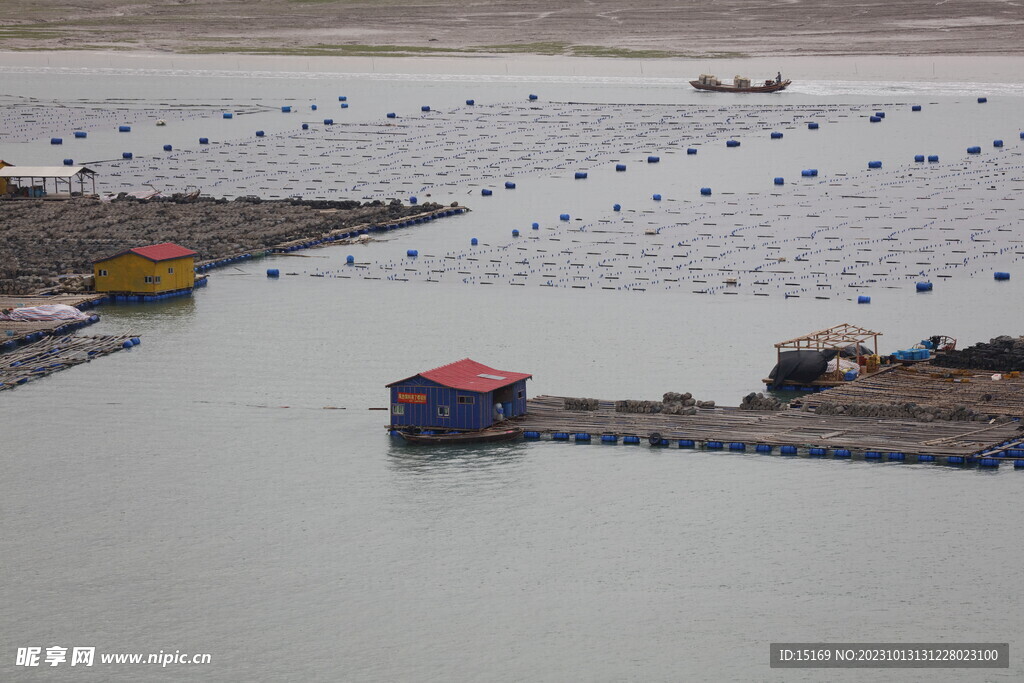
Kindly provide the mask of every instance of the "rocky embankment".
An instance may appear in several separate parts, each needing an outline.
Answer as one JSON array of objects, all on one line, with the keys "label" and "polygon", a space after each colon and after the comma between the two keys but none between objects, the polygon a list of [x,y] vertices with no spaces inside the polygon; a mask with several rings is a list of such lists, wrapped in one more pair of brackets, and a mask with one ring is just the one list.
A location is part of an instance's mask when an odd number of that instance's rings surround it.
[{"label": "rocky embankment", "polygon": [[443,208],[440,204],[405,205],[400,202],[323,201],[238,199],[233,201],[200,197],[195,199],[178,196],[145,200],[123,197],[107,203],[85,198],[62,201],[34,200],[0,201],[0,294],[26,294],[66,283],[68,291],[82,291],[83,279],[60,277],[73,273],[91,273],[93,262],[133,247],[172,241],[198,252],[198,260],[208,260],[265,249],[294,240],[315,238],[331,232],[361,225],[384,223]]},{"label": "rocky embankment", "polygon": [[1024,371],[1024,337],[1000,336],[992,339],[987,343],[981,342],[969,347],[936,355],[930,363],[934,366],[950,368],[984,370],[998,372]]}]

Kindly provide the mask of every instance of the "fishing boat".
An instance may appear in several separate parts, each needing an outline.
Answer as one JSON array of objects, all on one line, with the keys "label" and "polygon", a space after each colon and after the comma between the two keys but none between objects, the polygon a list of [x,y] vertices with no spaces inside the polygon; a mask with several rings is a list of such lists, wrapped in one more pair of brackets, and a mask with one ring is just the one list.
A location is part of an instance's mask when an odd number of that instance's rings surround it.
[{"label": "fishing boat", "polygon": [[516,427],[509,428],[491,428],[474,431],[450,432],[402,430],[398,430],[397,434],[411,444],[426,445],[438,445],[445,444],[450,445],[483,443],[511,441],[521,436],[523,429]]},{"label": "fishing boat", "polygon": [[791,80],[771,79],[765,80],[763,85],[753,85],[751,79],[740,76],[734,77],[732,84],[723,83],[713,75],[702,74],[698,79],[690,82],[691,86],[699,90],[706,90],[720,92],[769,93],[783,90],[791,84]]}]

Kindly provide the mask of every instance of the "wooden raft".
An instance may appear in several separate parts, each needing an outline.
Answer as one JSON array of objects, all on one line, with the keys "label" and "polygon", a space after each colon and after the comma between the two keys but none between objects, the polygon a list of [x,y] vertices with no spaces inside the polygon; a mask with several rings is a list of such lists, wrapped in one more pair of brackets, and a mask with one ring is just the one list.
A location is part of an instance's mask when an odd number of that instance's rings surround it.
[{"label": "wooden raft", "polygon": [[0,391],[5,390],[97,358],[121,350],[125,341],[134,335],[101,336],[89,336],[67,335],[47,338],[22,346],[15,350],[0,354]]},{"label": "wooden raft", "polygon": [[601,401],[597,411],[569,411],[564,409],[564,397],[540,396],[527,401],[527,414],[508,421],[525,430],[548,434],[556,432],[588,433],[595,439],[604,434],[647,436],[656,433],[669,440],[688,439],[698,442],[717,441],[725,443],[741,442],[752,448],[758,444],[777,446],[790,445],[806,448],[843,448],[857,452],[872,451],[947,456],[969,456],[1021,435],[1018,423],[950,422],[946,421],[926,423],[913,421],[839,416],[821,416],[799,410],[767,411],[745,411],[734,408],[699,409],[696,415],[616,413],[614,401]]}]

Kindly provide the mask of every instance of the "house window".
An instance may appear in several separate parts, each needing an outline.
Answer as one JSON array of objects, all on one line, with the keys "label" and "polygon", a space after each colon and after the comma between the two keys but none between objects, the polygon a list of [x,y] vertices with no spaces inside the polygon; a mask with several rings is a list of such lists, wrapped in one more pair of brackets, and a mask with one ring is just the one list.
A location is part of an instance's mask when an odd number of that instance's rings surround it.
[{"label": "house window", "polygon": [[151,276],[145,276],[143,281],[147,284],[152,284],[153,282],[153,277]]},{"label": "house window", "polygon": [[403,404],[396,403],[392,405],[391,411],[393,415],[404,415],[404,411],[405,405]]},{"label": "house window", "polygon": [[450,414],[449,406],[445,406],[439,405],[437,408],[437,413],[438,417],[442,417],[447,418]]},{"label": "house window", "polygon": [[523,399],[525,396],[525,390],[521,390],[517,392],[517,399]]},{"label": "house window", "polygon": [[474,396],[458,396],[458,403],[464,405],[469,405],[474,404]]},{"label": "house window", "polygon": [[172,267],[168,267],[168,274],[173,274],[174,272],[174,268]]},{"label": "house window", "polygon": [[104,277],[108,276],[108,271],[104,269],[100,269],[102,270],[99,270],[99,276]]},{"label": "house window", "polygon": [[161,284],[161,276],[156,276],[155,279],[155,283],[159,284],[160,282]]}]

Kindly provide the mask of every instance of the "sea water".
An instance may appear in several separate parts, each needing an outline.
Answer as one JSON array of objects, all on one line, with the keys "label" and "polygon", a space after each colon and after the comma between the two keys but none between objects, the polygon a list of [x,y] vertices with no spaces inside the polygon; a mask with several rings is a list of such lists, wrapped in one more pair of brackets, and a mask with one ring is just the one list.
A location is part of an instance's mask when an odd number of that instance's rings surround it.
[{"label": "sea water", "polygon": [[[463,357],[533,375],[528,393],[656,400],[666,390],[735,405],[772,368],[775,342],[845,321],[882,332],[883,351],[904,348],[931,334],[950,334],[965,345],[1017,330],[1021,280],[962,275],[924,296],[905,289],[881,290],[867,307],[845,298],[711,296],[682,291],[611,291],[310,277],[317,270],[341,270],[349,252],[365,263],[398,259],[411,247],[423,254],[463,248],[472,236],[493,240],[566,208],[578,214],[613,198],[546,192],[544,178],[533,178],[492,205],[460,192],[472,213],[386,234],[387,241],[298,252],[215,271],[208,287],[189,299],[99,308],[102,321],[80,334],[137,333],[141,345],[2,394],[3,447],[0,636],[4,680],[30,680],[41,671],[13,665],[17,647],[95,646],[98,652],[209,652],[212,665],[96,665],[72,677],[93,680],[822,680],[821,670],[769,670],[769,642],[1010,641],[1021,630],[1024,608],[1005,571],[1023,560],[1012,518],[1020,483],[1011,467],[993,471],[549,442],[434,449],[411,447],[386,436],[387,383]],[[146,103],[187,99],[209,105],[218,97],[323,103],[346,92],[353,106],[417,113],[420,104],[457,108],[466,98],[517,101],[538,90],[550,101],[705,102],[677,87],[616,83],[530,82],[348,78],[344,82],[186,73],[160,78],[97,73],[2,75],[6,93],[52,99],[142,97]],[[793,93],[792,103],[887,104],[878,94]],[[181,142],[230,122],[212,117],[187,119]],[[961,680],[964,672],[902,670],[902,680]],[[648,174],[620,189],[639,197],[657,189]],[[1008,670],[988,670],[988,680],[1013,680],[1024,674],[1016,657]],[[971,99],[964,91],[919,100],[937,106]],[[28,163],[45,163],[43,144],[24,142]],[[121,144],[114,133],[90,135],[102,152]],[[857,680],[891,680],[885,670],[861,670]],[[1018,123],[986,112],[987,127]],[[836,136],[836,160],[853,157]],[[750,163],[768,168],[774,159],[758,154]],[[139,131],[153,144],[165,138],[147,128]],[[276,281],[263,275],[270,265],[283,273]],[[729,177],[726,161],[708,171]]]}]

